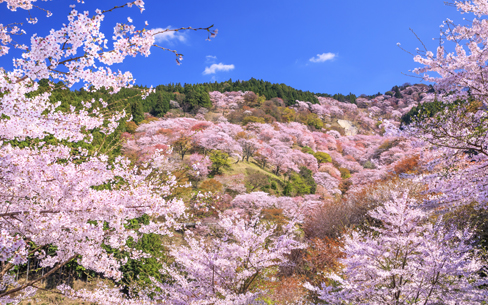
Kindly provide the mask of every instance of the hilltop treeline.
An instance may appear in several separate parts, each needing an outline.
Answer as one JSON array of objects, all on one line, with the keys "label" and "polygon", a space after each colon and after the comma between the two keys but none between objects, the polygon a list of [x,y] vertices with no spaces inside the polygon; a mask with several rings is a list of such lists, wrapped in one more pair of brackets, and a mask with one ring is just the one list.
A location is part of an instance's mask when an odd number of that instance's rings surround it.
[{"label": "hilltop treeline", "polygon": [[233,82],[231,78],[227,81],[221,82],[194,84],[183,84],[185,85],[177,84],[161,85],[157,87],[167,92],[176,92],[183,93],[190,88],[194,90],[202,90],[207,92],[216,91],[222,92],[243,91],[241,92],[250,91],[266,97],[267,100],[277,97],[281,98],[286,104],[288,106],[295,104],[295,100],[308,101],[312,103],[318,103],[318,100],[313,92],[298,90],[284,84],[274,84],[267,81],[252,78],[247,81],[238,80]]},{"label": "hilltop treeline", "polygon": [[[274,84],[267,81],[252,78],[247,81],[229,79],[228,81],[211,83],[189,84],[173,83],[165,85],[159,85],[155,87],[155,92],[151,94],[143,100],[139,90],[148,87],[144,86],[135,86],[131,88],[124,88],[114,95],[103,89],[96,92],[90,92],[83,89],[75,90],[67,90],[61,86],[50,96],[53,102],[61,101],[61,107],[67,109],[72,105],[76,107],[81,106],[81,101],[89,101],[93,98],[97,101],[101,98],[109,104],[109,109],[116,110],[125,110],[137,124],[144,120],[144,113],[149,113],[157,117],[163,117],[171,108],[170,101],[178,102],[176,106],[185,112],[196,112],[200,107],[211,108],[212,104],[208,93],[214,91],[224,92],[241,91],[251,91],[270,100],[277,97],[282,99],[286,106],[294,105],[297,100],[318,104],[318,97],[331,97],[341,102],[356,103],[357,96],[351,93],[347,95],[339,94],[315,93],[308,91],[298,90],[284,84]],[[48,86],[48,80],[39,81],[41,88]]]},{"label": "hilltop treeline", "polygon": [[[296,100],[318,103],[318,99],[313,92],[298,90],[284,84],[275,84],[265,81],[252,78],[248,81],[234,81],[230,80],[218,83],[185,84],[177,83],[156,86],[156,92],[151,94],[144,101],[139,93],[141,88],[148,88],[143,86],[136,86],[131,89],[124,88],[114,95],[105,90],[100,90],[95,93],[89,92],[83,89],[75,90],[66,90],[60,87],[52,97],[52,101],[62,101],[62,107],[67,108],[69,105],[80,106],[82,101],[88,101],[93,98],[96,100],[102,98],[110,104],[112,108],[125,109],[128,113],[132,115],[134,121],[139,124],[144,118],[143,112],[147,112],[158,117],[162,117],[170,108],[170,101],[175,100],[184,112],[191,112],[201,107],[210,108],[212,105],[208,93],[212,91],[226,92],[237,91],[251,91],[264,97],[268,100],[277,97],[283,99],[287,106],[295,104]],[[49,85],[46,79],[40,82],[41,87]]]}]

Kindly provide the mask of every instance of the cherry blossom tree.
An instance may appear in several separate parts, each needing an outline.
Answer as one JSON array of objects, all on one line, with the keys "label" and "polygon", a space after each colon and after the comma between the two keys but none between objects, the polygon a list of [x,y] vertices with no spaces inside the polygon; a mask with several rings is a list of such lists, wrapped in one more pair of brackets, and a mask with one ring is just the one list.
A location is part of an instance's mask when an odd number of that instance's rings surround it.
[{"label": "cherry blossom tree", "polygon": [[333,177],[327,173],[325,172],[317,172],[319,173],[315,173],[313,177],[316,183],[322,187],[326,190],[332,195],[337,194],[343,193],[339,190],[340,180]]},{"label": "cherry blossom tree", "polygon": [[319,293],[319,298],[334,304],[478,304],[487,299],[488,293],[482,286],[488,282],[480,275],[483,265],[479,251],[473,247],[472,230],[468,228],[461,231],[451,227],[445,227],[440,219],[433,224],[428,218],[428,214],[415,206],[416,202],[410,199],[406,195],[392,194],[396,198],[368,213],[382,225],[378,227],[369,227],[370,232],[362,233],[353,231],[343,239],[345,258],[339,261],[345,267],[340,273],[329,276],[336,284],[328,286],[324,284],[321,289],[307,286]]},{"label": "cherry blossom tree", "polygon": [[295,149],[290,151],[290,157],[298,167],[304,166],[311,170],[313,172],[317,172],[318,168],[318,164],[317,160],[312,154],[304,153],[301,151]]},{"label": "cherry blossom tree", "polygon": [[[119,268],[124,263],[108,253],[102,245],[130,253],[134,259],[144,254],[126,247],[126,241],[131,237],[135,242],[144,233],[170,234],[170,230],[176,226],[176,220],[184,214],[185,206],[180,199],[167,199],[175,183],[174,177],[160,178],[155,165],[166,157],[157,151],[151,160],[140,167],[132,167],[126,158],[118,157],[112,163],[102,153],[91,153],[75,145],[79,141],[91,142],[90,131],[96,128],[108,136],[126,116],[124,112],[112,114],[103,111],[107,104],[103,101],[85,101],[81,110],[71,109],[63,112],[56,110],[60,103],[51,103],[49,99],[51,91],[36,93],[40,85],[34,81],[45,78],[62,82],[68,87],[80,82],[90,91],[104,87],[114,93],[125,87],[130,87],[135,81],[130,72],[114,72],[108,67],[121,62],[128,56],[149,55],[157,32],[145,29],[137,30],[132,24],[118,23],[114,26],[113,49],[107,48],[107,40],[100,28],[106,14],[113,10],[96,10],[94,15],[72,9],[65,24],[58,30],[53,30],[45,37],[31,36],[30,46],[19,45],[12,42],[10,35],[24,32],[16,26],[0,25],[0,55],[7,55],[11,46],[25,50],[21,58],[14,58],[15,70],[10,72],[0,69],[1,114],[0,125],[0,194],[2,201],[0,208],[0,256],[2,263],[0,274],[0,303],[18,303],[22,298],[35,295],[37,283],[53,274],[68,262],[73,261],[108,278],[119,280],[122,274]],[[50,268],[42,277],[20,282],[11,276],[12,268],[26,262],[28,254],[40,261],[40,266]],[[153,219],[163,217],[165,222],[151,222],[137,230],[125,227],[127,221],[147,214]],[[9,10],[31,9],[35,0],[2,0]],[[144,1],[137,0],[124,4],[119,8],[135,6],[144,11]],[[70,143],[73,145],[51,145],[42,141],[47,137],[54,137],[60,143]],[[27,147],[16,145],[17,141],[27,141]],[[54,254],[46,253],[47,247],[55,249]],[[206,27],[212,37],[216,34]],[[178,62],[181,55],[175,52]]]},{"label": "cherry blossom tree", "polygon": [[275,153],[275,151],[272,147],[265,143],[263,143],[261,147],[256,153],[254,157],[254,158],[260,165],[263,169],[265,168],[268,163],[269,160],[274,157]]},{"label": "cherry blossom tree", "polygon": [[190,174],[194,177],[200,180],[201,179],[205,179],[208,175],[210,171],[209,168],[211,167],[212,163],[209,158],[208,156],[205,156],[195,153],[191,155],[187,163],[191,168]]},{"label": "cherry blossom tree", "polygon": [[253,192],[246,194],[242,194],[235,197],[231,204],[235,208],[241,209],[244,211],[259,211],[263,209],[282,209],[283,215],[300,223],[307,216],[312,215],[315,210],[323,204],[318,198],[320,196],[312,195],[307,195],[303,197],[290,197],[284,196],[280,197],[276,197],[264,192]]},{"label": "cherry blossom tree", "polygon": [[274,151],[273,158],[268,160],[268,163],[274,167],[274,171],[275,175],[279,175],[289,173],[287,172],[293,171],[298,172],[299,168],[292,158],[290,154],[292,150],[285,146],[280,146],[276,145],[273,147]]},{"label": "cherry blossom tree", "polygon": [[488,191],[486,187],[488,182],[486,169],[488,164],[487,141],[487,123],[488,87],[485,78],[488,46],[487,39],[488,25],[485,20],[488,13],[487,1],[481,0],[472,1],[454,1],[453,5],[468,19],[474,15],[473,19],[463,24],[458,24],[448,19],[441,26],[441,42],[436,52],[422,51],[413,59],[424,66],[414,70],[415,73],[422,74],[424,79],[434,83],[435,93],[424,95],[424,104],[434,102],[439,103],[438,113],[421,111],[414,123],[407,128],[407,132],[432,148],[435,157],[428,167],[434,174],[423,178],[431,184],[432,196],[430,203],[436,206],[450,207],[476,202],[482,207],[486,207]]},{"label": "cherry blossom tree", "polygon": [[[210,127],[197,133],[192,137],[195,145],[203,148],[206,150],[220,150],[229,154],[239,156],[238,158],[239,160],[242,153],[242,149],[238,142],[234,138],[237,133],[232,127],[238,127],[237,125],[231,126],[232,124],[221,123],[217,125],[213,125]],[[242,129],[238,130],[242,132]]]},{"label": "cherry blossom tree", "polygon": [[238,143],[241,145],[243,154],[243,158],[246,158],[246,161],[249,162],[249,157],[252,157],[259,149],[261,145],[260,144],[258,140],[254,138],[247,139],[243,138],[238,140]]},{"label": "cherry blossom tree", "polygon": [[175,266],[166,266],[165,271],[173,279],[174,283],[156,285],[161,289],[162,293],[156,292],[160,298],[174,304],[250,304],[266,292],[256,288],[256,283],[266,277],[271,277],[274,273],[273,269],[287,261],[286,255],[294,249],[299,249],[305,246],[294,239],[295,222],[291,221],[283,229],[282,233],[276,234],[276,225],[271,225],[264,222],[256,214],[247,220],[235,215],[227,216],[221,215],[214,234],[209,240],[204,237],[196,237],[189,233],[185,238],[187,245],[172,248],[171,253],[175,260]]}]

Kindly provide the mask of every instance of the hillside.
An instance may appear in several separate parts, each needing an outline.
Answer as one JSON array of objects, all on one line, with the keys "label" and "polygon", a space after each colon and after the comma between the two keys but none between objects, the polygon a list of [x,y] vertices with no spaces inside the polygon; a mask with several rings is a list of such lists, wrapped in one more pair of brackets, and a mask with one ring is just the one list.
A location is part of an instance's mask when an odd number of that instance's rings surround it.
[{"label": "hillside", "polygon": [[[258,211],[265,221],[281,227],[293,219],[300,222],[300,233],[308,245],[307,250],[290,259],[297,266],[288,268],[280,268],[276,275],[280,279],[273,284],[262,278],[269,285],[275,285],[267,299],[273,304],[281,304],[283,289],[289,290],[288,302],[297,302],[307,295],[301,286],[304,281],[320,282],[324,278],[313,272],[335,268],[335,259],[324,259],[319,250],[328,255],[339,255],[336,239],[347,229],[368,224],[367,212],[393,197],[394,192],[407,190],[412,197],[422,197],[422,184],[399,178],[404,174],[419,174],[423,169],[422,148],[413,145],[410,139],[389,134],[391,128],[400,126],[405,117],[412,116],[418,106],[431,102],[428,92],[430,88],[424,85],[408,85],[394,88],[391,92],[370,97],[364,96],[357,98],[354,103],[341,102],[331,97],[316,96],[318,103],[297,100],[291,107],[280,98],[266,99],[251,91],[209,92],[211,107],[202,107],[195,111],[186,112],[175,101],[171,102],[172,108],[160,119],[147,113],[141,124],[122,134],[125,141],[122,152],[137,164],[150,160],[150,156],[157,152],[165,156],[165,162],[156,165],[164,172],[176,173],[179,190],[176,194],[183,199],[192,216],[186,230],[202,238],[210,236],[222,217],[233,215],[246,218]],[[300,280],[292,280],[294,274],[300,274]]]},{"label": "hillside", "polygon": [[[305,167],[311,171],[317,184],[317,193],[324,197],[341,195],[349,190],[385,177],[396,171],[399,175],[398,165],[404,158],[414,156],[416,152],[406,140],[383,135],[384,131],[382,122],[386,120],[391,124],[399,126],[402,116],[423,101],[428,87],[421,85],[413,85],[400,90],[401,98],[384,95],[369,98],[359,97],[354,104],[340,102],[329,97],[317,97],[319,104],[297,101],[295,105],[287,107],[280,98],[260,101],[258,96],[251,92],[227,92],[223,93],[216,91],[209,93],[213,107],[209,110],[202,108],[194,115],[183,112],[181,108],[172,108],[162,120],[148,116],[143,124],[137,127],[133,135],[126,135],[127,142],[124,148],[127,154],[142,156],[159,148],[173,147],[174,151],[179,151],[178,145],[184,140],[187,149],[183,156],[193,154],[207,155],[211,151],[217,150],[229,154],[233,168],[246,163],[260,166],[261,170],[280,177],[284,184],[293,173],[300,173],[300,168]],[[180,155],[174,154],[172,161],[173,169],[184,165]]]},{"label": "hillside", "polygon": [[[396,25],[414,22],[412,28],[422,28],[438,16],[425,2],[405,4],[348,6],[339,1],[325,4],[291,1],[279,4],[229,1],[212,5],[197,1],[184,3],[138,0],[111,5],[106,1],[78,1],[61,10],[60,1],[0,0],[6,16],[0,25],[0,55],[3,59],[0,75],[0,304],[157,305],[304,305],[332,304],[397,305],[488,305],[488,86],[486,80],[488,56],[488,0],[448,2],[472,21],[459,17],[442,22],[439,39],[409,53],[420,67],[410,70],[429,85],[407,83],[373,95],[346,94],[345,86],[361,91],[403,80],[393,75],[407,66],[395,58],[384,30],[394,33]],[[263,75],[307,88],[335,88],[343,93],[311,92],[259,79],[235,80],[246,75]],[[186,54],[184,67],[163,64],[160,58],[141,60],[157,49],[173,57],[179,65]],[[200,24],[213,20],[223,28],[218,42],[198,43],[190,33],[200,33],[211,42],[220,31],[212,25]],[[148,88],[139,84],[183,80],[193,84],[174,83]],[[379,12],[388,17],[360,24],[361,16],[377,16]],[[224,78],[224,74],[235,79],[221,82],[193,83]],[[41,15],[60,14],[43,25]],[[409,12],[400,21],[391,11]],[[282,17],[293,11],[298,23]],[[148,2],[149,19],[140,15]],[[347,26],[337,27],[344,20],[343,11],[347,13]],[[290,37],[298,42],[281,47]]]},{"label": "hillside", "polygon": [[[406,189],[406,183],[413,196],[420,196],[421,185],[400,179],[401,175],[419,173],[422,169],[421,148],[414,146],[410,139],[393,136],[388,130],[414,117],[420,106],[430,104],[429,87],[424,85],[404,85],[384,94],[366,96],[317,94],[308,100],[286,100],[268,92],[266,96],[254,91],[226,91],[237,87],[255,89],[249,86],[253,81],[225,86],[215,85],[221,91],[211,91],[203,85],[188,86],[160,86],[144,100],[136,89],[122,89],[118,94],[110,95],[102,90],[95,94],[84,91],[55,90],[52,98],[60,100],[62,109],[72,105],[79,108],[83,100],[92,99],[94,107],[98,105],[97,98],[108,99],[110,111],[125,109],[134,119],[120,125],[108,141],[97,129],[91,132],[95,140],[91,145],[76,143],[94,152],[106,151],[113,160],[121,152],[135,165],[155,171],[168,184],[162,192],[166,192],[167,200],[181,200],[188,214],[180,220],[181,229],[172,230],[173,237],[161,237],[146,235],[134,246],[154,256],[157,260],[149,259],[138,265],[132,258],[122,272],[122,285],[133,285],[134,273],[142,277],[135,282],[141,286],[151,277],[160,276],[158,270],[179,255],[166,256],[169,251],[179,251],[192,243],[188,236],[204,240],[221,240],[209,237],[227,225],[226,220],[238,227],[238,219],[259,219],[271,229],[266,235],[303,241],[307,248],[295,245],[291,248],[297,256],[279,258],[296,265],[292,267],[278,266],[264,269],[249,291],[260,291],[261,286],[271,289],[265,300],[271,304],[309,299],[309,294],[302,288],[305,282],[319,283],[325,279],[317,272],[335,266],[335,259],[325,261],[320,251],[339,256],[337,240],[344,230],[368,225],[368,211],[391,198],[390,191]],[[115,143],[114,138],[120,138],[121,148],[114,150],[108,143]],[[144,218],[135,220],[136,225],[158,220]],[[75,264],[65,271],[69,275],[79,268]],[[282,297],[285,289],[291,295]],[[293,279],[298,273],[300,280]],[[273,280],[265,272],[272,274]],[[77,284],[85,287],[82,281]]]},{"label": "hillside", "polygon": [[[314,95],[315,100],[287,102],[276,96],[270,98],[251,91],[206,91],[202,86],[182,94],[172,88],[150,94],[146,101],[132,89],[124,89],[112,96],[103,91],[94,94],[81,90],[77,91],[55,90],[53,96],[61,101],[61,107],[67,109],[70,104],[78,108],[84,99],[92,99],[93,107],[99,107],[97,98],[108,98],[110,111],[126,109],[134,120],[119,125],[110,138],[105,138],[98,129],[91,131],[94,141],[89,145],[82,142],[69,145],[73,148],[83,147],[94,153],[105,152],[115,161],[120,153],[130,160],[129,168],[135,168],[140,172],[152,172],[147,178],[170,205],[177,203],[185,215],[178,218],[168,235],[142,234],[136,243],[128,243],[130,247],[149,254],[142,262],[120,249],[109,249],[128,263],[121,270],[121,287],[144,287],[157,276],[169,291],[193,285],[192,277],[179,276],[179,272],[190,273],[196,261],[205,266],[207,257],[216,253],[230,253],[225,260],[217,258],[224,265],[234,264],[235,276],[246,276],[250,267],[242,263],[240,252],[247,251],[253,260],[264,259],[267,265],[246,279],[250,281],[244,292],[270,304],[317,304],[316,296],[304,288],[305,283],[316,285],[328,280],[326,272],[340,270],[339,262],[343,254],[342,241],[345,233],[356,228],[368,230],[374,221],[371,212],[404,194],[419,201],[426,199],[426,183],[405,178],[438,170],[426,167],[433,156],[410,137],[397,136],[393,129],[413,122],[421,109],[429,109],[430,116],[439,111],[438,101],[433,103],[430,86],[418,84],[393,87],[391,91],[373,96],[348,96],[353,102],[342,96]],[[487,215],[483,212],[473,221],[470,209],[459,217],[455,214],[447,214],[446,219],[452,222],[474,221],[479,226],[476,237],[484,237]],[[95,272],[77,276],[74,286],[92,289],[94,283],[111,283]],[[151,218],[145,215],[131,220],[128,228],[161,224],[161,218]],[[81,266],[75,263],[65,268],[54,282],[67,281]],[[159,108],[161,117],[154,116],[143,109],[156,109],[162,100],[169,104]],[[188,97],[199,99],[206,105],[185,106]],[[46,300],[54,299],[49,289],[40,298]],[[120,137],[121,147],[111,145]],[[278,247],[280,240],[286,240],[286,245]],[[275,254],[285,248],[286,254]],[[30,273],[44,272],[42,268]],[[169,273],[173,280],[165,280]]]}]

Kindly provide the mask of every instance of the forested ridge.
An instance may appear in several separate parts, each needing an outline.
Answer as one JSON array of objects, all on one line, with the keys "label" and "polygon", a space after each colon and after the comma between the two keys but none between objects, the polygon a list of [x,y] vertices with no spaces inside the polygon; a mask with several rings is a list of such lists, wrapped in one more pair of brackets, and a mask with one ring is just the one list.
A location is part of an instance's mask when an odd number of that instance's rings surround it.
[{"label": "forested ridge", "polygon": [[[144,113],[149,113],[157,117],[161,117],[168,112],[171,107],[170,103],[171,99],[177,102],[183,111],[195,113],[200,107],[208,108],[212,106],[208,93],[213,91],[224,92],[243,91],[241,92],[251,91],[267,100],[274,98],[281,98],[287,106],[295,105],[297,100],[318,104],[318,97],[330,97],[342,102],[355,103],[357,96],[351,93],[347,95],[341,94],[314,93],[293,88],[284,84],[274,84],[267,81],[252,78],[247,81],[239,80],[235,81],[230,80],[218,83],[176,84],[159,85],[155,87],[155,92],[150,94],[144,100],[139,93],[141,89],[148,89],[147,86],[136,85],[132,88],[122,88],[117,94],[111,94],[106,90],[99,90],[95,92],[90,92],[83,89],[75,90],[70,90],[59,84],[50,99],[54,102],[62,101],[61,109],[68,109],[68,105],[81,106],[81,101],[93,98],[97,100],[101,98],[109,102],[111,109],[125,109],[127,113],[131,114],[134,122],[139,123],[144,119]],[[47,88],[47,80],[40,80],[41,87]],[[382,95],[379,93],[371,97]],[[112,104],[116,100],[118,105]],[[395,85],[392,90],[399,87]]]}]

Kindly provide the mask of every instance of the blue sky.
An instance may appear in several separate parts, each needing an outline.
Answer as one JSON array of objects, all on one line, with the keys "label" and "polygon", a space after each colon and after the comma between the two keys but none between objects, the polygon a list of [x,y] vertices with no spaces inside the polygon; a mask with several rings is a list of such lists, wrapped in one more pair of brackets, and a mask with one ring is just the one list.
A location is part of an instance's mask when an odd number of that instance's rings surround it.
[{"label": "blue sky", "polygon": [[[419,80],[401,74],[418,66],[409,55],[396,46],[399,41],[405,49],[413,52],[422,45],[408,29],[412,28],[431,50],[435,50],[438,43],[431,38],[439,36],[439,26],[445,18],[460,19],[456,8],[445,6],[443,0],[374,0],[370,1],[334,0],[303,0],[191,1],[146,0],[146,10],[141,14],[136,8],[119,10],[107,16],[105,28],[109,37],[115,21],[125,20],[130,15],[136,26],[142,27],[147,19],[150,28],[202,27],[214,24],[219,31],[217,38],[207,41],[205,32],[190,32],[160,39],[160,44],[184,54],[181,66],[176,65],[173,54],[155,49],[150,57],[132,58],[114,68],[132,71],[138,84],[149,85],[167,84],[171,82],[192,83],[257,78],[276,83],[284,83],[298,89],[324,93],[341,93],[370,94],[387,91],[393,86],[408,82],[415,83]],[[29,34],[46,35],[50,28],[58,28],[66,19],[70,4],[75,4],[75,0],[53,0],[49,2],[37,2],[40,6],[53,11],[54,16],[46,19],[41,11],[32,12],[41,19],[38,24],[24,26]],[[85,0],[85,4],[76,4],[76,9],[93,11],[97,8],[105,9],[125,2],[113,0]],[[8,14],[2,2],[0,8],[0,23],[23,21],[28,15],[24,10]],[[4,56],[0,61],[0,66],[11,69],[10,58]]]}]

